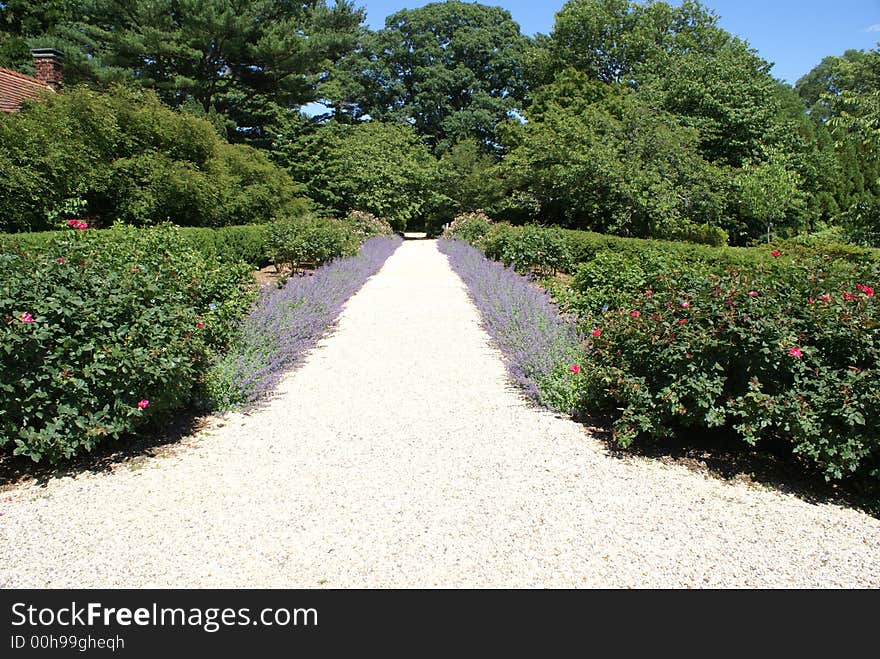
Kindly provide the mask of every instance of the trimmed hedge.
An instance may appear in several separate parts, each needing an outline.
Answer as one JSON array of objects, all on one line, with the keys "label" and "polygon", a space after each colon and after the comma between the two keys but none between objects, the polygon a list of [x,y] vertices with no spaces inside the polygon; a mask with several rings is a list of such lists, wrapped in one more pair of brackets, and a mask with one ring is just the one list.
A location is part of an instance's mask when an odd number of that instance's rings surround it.
[{"label": "trimmed hedge", "polygon": [[[259,224],[211,228],[201,228],[185,227],[177,229],[177,235],[191,247],[201,253],[205,258],[216,259],[225,263],[243,262],[255,268],[265,267],[270,262],[267,247],[269,232],[269,225]],[[43,252],[55,241],[68,234],[65,230],[28,233],[0,234],[0,249],[27,252]],[[128,234],[102,230],[96,233],[106,234],[106,239],[123,238]]]}]

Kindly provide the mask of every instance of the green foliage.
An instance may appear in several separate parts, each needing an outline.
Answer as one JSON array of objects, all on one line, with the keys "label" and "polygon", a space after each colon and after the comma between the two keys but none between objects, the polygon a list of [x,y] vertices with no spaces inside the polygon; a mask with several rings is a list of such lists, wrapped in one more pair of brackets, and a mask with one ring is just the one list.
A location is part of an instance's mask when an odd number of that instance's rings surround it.
[{"label": "green foliage", "polygon": [[131,81],[156,91],[166,103],[175,106],[196,102],[205,112],[216,111],[232,123],[230,138],[266,140],[265,127],[279,111],[314,100],[318,79],[330,63],[353,48],[364,13],[346,0],[330,6],[322,0],[293,3],[270,0],[158,0],[150,2],[107,0],[85,0],[71,37],[78,39],[78,48],[94,62],[92,69],[95,78]]},{"label": "green foliage", "polygon": [[393,234],[393,230],[389,222],[370,213],[362,211],[353,210],[345,217],[343,221],[349,231],[352,233],[360,244],[373,237],[380,236],[389,236]]},{"label": "green foliage", "polygon": [[[3,335],[0,356],[0,447],[39,461],[59,462],[136,430],[148,422],[158,422],[189,402],[213,355],[225,347],[235,323],[254,296],[247,266],[206,260],[202,254],[188,247],[174,227],[163,226],[145,230],[120,227],[103,232],[71,230],[48,241],[42,250],[0,252],[0,274],[4,283],[0,297],[0,321]],[[150,402],[144,410],[137,405],[142,399]]]},{"label": "green foliage", "polygon": [[433,195],[437,173],[436,161],[411,127],[370,121],[349,125],[331,122],[311,133],[289,140],[280,137],[275,148],[276,159],[287,167],[295,180],[304,184],[309,197],[330,214],[341,218],[355,208],[387,219],[395,230],[401,231],[410,223],[420,221]]},{"label": "green foliage", "polygon": [[781,163],[768,161],[754,165],[748,164],[738,171],[734,183],[744,225],[739,233],[741,237],[753,236],[755,232],[753,227],[757,224],[764,224],[769,242],[774,223],[783,222],[799,211],[804,202],[803,196],[799,188],[800,180],[796,173],[789,170]]},{"label": "green foliage", "polygon": [[[871,284],[878,282],[878,265],[866,266],[826,257],[800,259],[784,254],[757,267],[651,273],[642,270],[641,290],[619,300],[608,311],[589,312],[583,317],[584,328],[591,336],[581,377],[579,409],[590,414],[614,413],[615,441],[625,446],[642,434],[661,440],[681,428],[732,427],[749,446],[770,438],[789,440],[795,453],[834,479],[876,467],[880,452],[880,407],[877,332],[880,325],[880,313]],[[605,267],[618,269],[622,265],[606,259]]]},{"label": "green foliage", "polygon": [[249,147],[225,144],[208,121],[164,107],[154,94],[117,87],[105,93],[76,88],[32,104],[22,111],[0,118],[0,228],[4,231],[46,230],[60,226],[72,204],[84,206],[92,224],[99,226],[121,220],[138,226],[169,220],[182,225],[213,226],[268,221],[276,215],[305,212],[306,204],[288,175],[270,162],[265,155]]},{"label": "green foliage", "polygon": [[528,42],[506,9],[474,3],[449,1],[431,3],[416,9],[405,9],[387,17],[385,29],[366,35],[358,51],[344,62],[335,82],[325,89],[330,104],[357,117],[367,114],[374,119],[412,123],[418,133],[441,152],[460,140],[471,139],[492,151],[498,147],[497,126],[508,118],[510,112],[519,108],[524,96],[523,57]]},{"label": "green foliage", "polygon": [[505,191],[497,159],[493,156],[486,153],[476,140],[466,140],[457,143],[443,153],[439,160],[435,194],[426,219],[428,233],[435,235],[440,233],[440,227],[459,214],[472,212],[482,209],[491,214],[502,205]]},{"label": "green foliage", "polygon": [[676,7],[652,0],[642,3],[625,0],[569,0],[558,14],[550,38],[542,41],[532,58],[535,81],[544,84],[552,82],[558,73],[571,67],[608,85],[623,85],[637,88],[650,104],[680,117],[683,124],[698,129],[702,153],[712,162],[720,161],[735,166],[760,154],[760,144],[767,134],[778,110],[773,104],[775,83],[769,73],[770,66],[743,42],[718,27],[717,16],[697,2],[687,1]]},{"label": "green foliage", "polygon": [[[216,229],[187,227],[177,229],[177,236],[189,247],[199,252],[204,259],[227,264],[245,263],[254,268],[263,267],[269,263],[267,244],[269,224],[222,227]],[[45,253],[55,241],[67,234],[68,230],[11,234],[0,234],[0,248],[10,251],[32,254]],[[128,233],[116,231],[101,231],[102,241],[123,240],[127,239]]]},{"label": "green foliage", "polygon": [[875,199],[856,202],[845,211],[841,218],[841,225],[846,234],[846,240],[861,245],[880,248],[880,197]]},{"label": "green foliage", "polygon": [[554,83],[536,92],[528,123],[511,129],[511,147],[500,168],[512,192],[503,216],[519,220],[537,216],[547,223],[639,237],[681,235],[694,225],[718,225],[727,203],[725,173],[704,160],[698,152],[699,134],[684,126],[673,116],[645,105],[634,92],[589,81],[582,73],[567,70]]},{"label": "green foliage", "polygon": [[880,245],[880,217],[876,210],[880,204],[880,124],[877,119],[880,108],[880,50],[867,51],[849,50],[839,57],[828,57],[797,83],[797,91],[810,108],[811,119],[823,129],[830,127],[836,150],[836,174],[828,186],[840,215],[841,222],[847,229],[852,240],[865,244]]},{"label": "green foliage", "polygon": [[277,268],[287,267],[295,272],[306,265],[318,266],[340,256],[351,256],[358,252],[359,241],[349,224],[337,220],[306,217],[276,221],[269,226],[268,243],[267,247],[271,260]]},{"label": "green foliage", "polygon": [[179,231],[181,238],[205,257],[225,264],[244,263],[253,268],[261,268],[269,264],[268,245],[269,230],[270,224],[222,227],[216,229],[204,228],[183,228]]},{"label": "green foliage", "polygon": [[880,250],[868,249],[839,242],[839,236],[831,235],[824,239],[779,241],[760,248],[716,247],[692,243],[625,238],[586,232],[532,226],[514,227],[502,223],[486,228],[478,226],[477,230],[456,233],[456,237],[467,240],[482,249],[488,257],[514,267],[522,273],[531,272],[544,276],[560,271],[572,275],[568,285],[555,291],[568,309],[581,313],[597,311],[604,307],[613,308],[630,297],[643,291],[653,278],[681,273],[707,273],[732,268],[745,270],[762,267],[774,259],[773,251],[781,251],[801,259],[827,258],[869,267],[880,262]]},{"label": "green foliage", "polygon": [[572,256],[568,239],[565,232],[557,227],[542,227],[530,225],[514,229],[508,225],[501,224],[496,226],[476,242],[489,258],[498,260],[522,274],[533,272],[541,276],[553,275],[560,271],[568,271],[572,264]]},{"label": "green foliage", "polygon": [[717,247],[726,246],[729,241],[729,233],[720,227],[712,226],[707,223],[705,224],[686,223],[679,225],[673,226],[662,232],[658,237],[665,240],[702,244]]}]

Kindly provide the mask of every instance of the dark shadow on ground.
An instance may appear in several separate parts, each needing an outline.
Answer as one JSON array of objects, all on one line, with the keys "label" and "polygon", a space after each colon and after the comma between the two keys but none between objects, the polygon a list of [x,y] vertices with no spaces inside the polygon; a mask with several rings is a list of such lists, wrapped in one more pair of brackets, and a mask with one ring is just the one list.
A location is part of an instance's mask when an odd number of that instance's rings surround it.
[{"label": "dark shadow on ground", "polygon": [[812,504],[829,503],[858,509],[880,519],[880,483],[867,477],[828,483],[823,474],[791,452],[791,444],[782,440],[767,440],[753,448],[745,445],[732,429],[692,430],[682,429],[674,436],[657,440],[641,439],[624,449],[614,443],[608,420],[591,418],[578,420],[591,434],[605,444],[609,456],[626,461],[638,457],[657,460],[665,464],[684,466],[692,471],[730,483],[742,483],[767,487],[793,495]]},{"label": "dark shadow on ground", "polygon": [[175,449],[199,441],[193,436],[210,425],[210,418],[193,411],[181,412],[171,421],[159,428],[145,429],[137,435],[132,435],[98,446],[91,452],[54,466],[36,463],[29,458],[0,453],[0,491],[24,482],[35,482],[41,486],[56,478],[78,475],[84,473],[108,473],[122,464],[135,469],[142,463],[150,459],[169,455]]}]

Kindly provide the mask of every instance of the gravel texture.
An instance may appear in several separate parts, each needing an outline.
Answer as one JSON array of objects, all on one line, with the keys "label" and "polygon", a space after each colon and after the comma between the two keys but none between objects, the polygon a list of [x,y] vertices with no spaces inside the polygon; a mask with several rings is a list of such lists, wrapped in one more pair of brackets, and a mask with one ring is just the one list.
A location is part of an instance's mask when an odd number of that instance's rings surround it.
[{"label": "gravel texture", "polygon": [[123,464],[110,473],[53,479],[44,486],[24,483],[0,494],[0,587],[497,587],[880,586],[880,521],[853,510],[808,503],[793,496],[742,484],[730,484],[657,461],[614,459],[577,424],[529,406],[509,384],[498,352],[490,344],[464,288],[432,241],[406,242],[348,304],[333,335],[323,340],[301,368],[282,379],[277,398],[254,415],[219,418],[200,438],[136,468]]}]

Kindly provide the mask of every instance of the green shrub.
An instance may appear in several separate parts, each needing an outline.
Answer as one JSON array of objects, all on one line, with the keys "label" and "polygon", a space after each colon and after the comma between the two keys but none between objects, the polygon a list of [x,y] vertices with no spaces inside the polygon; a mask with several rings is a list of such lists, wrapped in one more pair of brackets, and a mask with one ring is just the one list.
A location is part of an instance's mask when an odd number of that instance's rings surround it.
[{"label": "green shrub", "polygon": [[514,228],[507,225],[497,225],[476,242],[489,258],[500,261],[521,273],[534,272],[543,276],[552,275],[559,271],[567,271],[571,268],[572,258],[569,240],[565,231],[556,227],[542,227],[531,225]]},{"label": "green shrub", "polygon": [[726,246],[729,240],[729,235],[723,228],[706,224],[684,223],[673,225],[663,230],[661,235],[655,237],[665,240],[680,241],[701,244],[717,247]]},{"label": "green shrub", "polygon": [[362,243],[373,237],[380,236],[389,236],[393,234],[393,230],[390,223],[386,220],[368,212],[353,210],[345,217],[343,221],[347,228],[358,241]]},{"label": "green shrub", "polygon": [[[105,231],[71,231],[48,240],[42,250],[27,252],[4,251],[0,254],[2,346],[0,353],[0,447],[34,459],[55,462],[91,450],[101,442],[132,432],[146,422],[160,420],[188,402],[214,355],[225,347],[236,322],[253,298],[253,284],[245,264],[220,264],[188,246],[176,228],[163,226],[144,230],[120,227]],[[150,401],[144,410],[138,406],[139,401]]]},{"label": "green shrub", "polygon": [[244,262],[254,268],[264,267],[270,262],[268,251],[269,225],[265,224],[222,227],[216,229],[204,228],[184,228],[180,230],[181,236],[208,258],[214,258],[224,263]]},{"label": "green shrub", "polygon": [[118,220],[140,226],[169,221],[188,226],[221,226],[269,221],[275,217],[303,214],[310,203],[301,196],[301,189],[282,168],[271,163],[266,154],[246,146],[226,144],[208,120],[166,107],[151,91],[114,87],[102,92],[75,87],[24,107],[21,112],[0,115],[0,232],[42,231],[61,227],[65,218],[87,216],[94,226],[107,226]]},{"label": "green shrub", "polygon": [[[792,258],[785,254],[755,267],[722,269],[708,274],[699,270],[642,275],[639,292],[604,312],[587,312],[583,327],[590,339],[580,382],[580,411],[615,414],[615,441],[625,446],[640,434],[662,439],[680,428],[732,427],[749,446],[773,437],[791,442],[794,452],[835,479],[876,468],[880,455],[880,309],[872,286],[880,280],[879,266],[852,263],[829,257]],[[609,269],[621,266],[607,260]]]},{"label": "green shrub", "polygon": [[494,224],[491,218],[481,211],[458,214],[442,233],[443,238],[463,240],[472,244],[477,244],[490,230]]},{"label": "green shrub", "polygon": [[354,255],[357,251],[358,242],[354,235],[344,223],[339,220],[311,218],[306,217],[273,222],[269,227],[268,250],[272,262],[277,266],[287,266],[295,271],[306,265],[319,265],[338,257]]}]

